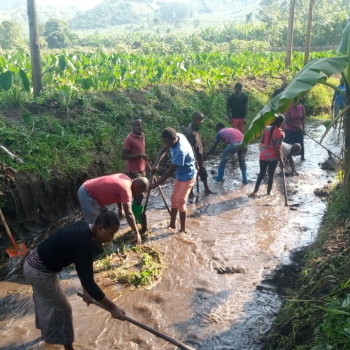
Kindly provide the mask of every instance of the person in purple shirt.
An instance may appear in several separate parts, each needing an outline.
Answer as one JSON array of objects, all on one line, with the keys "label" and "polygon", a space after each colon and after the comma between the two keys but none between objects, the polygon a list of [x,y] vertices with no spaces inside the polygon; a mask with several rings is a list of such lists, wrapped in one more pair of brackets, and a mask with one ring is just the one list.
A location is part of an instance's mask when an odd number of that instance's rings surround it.
[{"label": "person in purple shirt", "polygon": [[239,164],[242,174],[243,184],[247,184],[248,182],[246,166],[245,158],[247,149],[241,148],[240,145],[244,135],[241,131],[235,128],[225,128],[225,124],[219,122],[216,126],[217,133],[214,139],[214,143],[207,153],[206,156],[207,156],[214,152],[219,142],[223,142],[226,146],[224,150],[218,168],[218,175],[212,179],[219,181],[223,181],[223,178],[226,164],[233,156],[236,152],[238,155]]}]

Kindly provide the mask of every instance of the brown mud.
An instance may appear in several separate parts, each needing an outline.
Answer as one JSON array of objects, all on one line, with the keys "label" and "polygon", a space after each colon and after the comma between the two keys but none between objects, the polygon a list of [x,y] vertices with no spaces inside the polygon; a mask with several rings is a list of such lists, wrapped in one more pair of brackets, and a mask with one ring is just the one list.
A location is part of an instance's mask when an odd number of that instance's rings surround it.
[{"label": "brown mud", "polygon": [[[112,285],[104,288],[105,292],[133,318],[201,350],[224,350],[245,349],[256,350],[264,348],[263,338],[279,311],[281,303],[278,286],[284,283],[292,283],[299,268],[296,262],[292,262],[291,253],[311,244],[315,239],[325,208],[325,199],[315,196],[314,191],[334,179],[334,173],[320,169],[318,162],[328,157],[327,152],[306,138],[306,161],[302,162],[296,157],[296,166],[300,176],[287,177],[287,193],[290,204],[298,204],[296,212],[285,207],[281,177],[276,176],[272,196],[266,196],[266,183],[261,184],[258,199],[252,199],[247,196],[253,189],[258,170],[258,155],[257,144],[251,146],[247,158],[247,162],[250,184],[242,186],[240,172],[235,163],[227,165],[224,183],[208,182],[217,195],[204,196],[201,182],[199,202],[189,205],[188,234],[175,233],[167,229],[168,214],[157,191],[153,192],[150,201],[150,211],[147,216],[152,232],[148,240],[164,254],[166,268],[161,279],[146,289],[120,285]],[[115,321],[104,311],[92,305],[88,307],[75,295],[81,286],[74,270],[60,272],[61,282],[72,305],[76,336],[76,349],[102,349],[139,350],[175,349],[175,347],[125,322]],[[61,347],[43,343],[34,325],[33,305],[30,288],[25,282],[21,273],[20,261],[5,259],[2,264],[0,288],[0,349],[12,349],[53,350]],[[218,268],[225,266],[244,266],[244,273],[218,273]],[[322,134],[324,126],[310,126],[308,131],[316,138]],[[325,142],[336,154],[340,150],[333,144],[334,134],[330,133]],[[219,160],[216,156],[207,161],[209,171],[216,168]],[[33,237],[40,237],[49,233],[49,228],[38,236],[39,230],[29,232]],[[164,189],[168,199],[171,188],[170,182]],[[75,218],[72,214],[63,222],[69,222]],[[31,245],[37,245],[39,238],[35,238]],[[280,271],[282,265],[290,266]]]}]

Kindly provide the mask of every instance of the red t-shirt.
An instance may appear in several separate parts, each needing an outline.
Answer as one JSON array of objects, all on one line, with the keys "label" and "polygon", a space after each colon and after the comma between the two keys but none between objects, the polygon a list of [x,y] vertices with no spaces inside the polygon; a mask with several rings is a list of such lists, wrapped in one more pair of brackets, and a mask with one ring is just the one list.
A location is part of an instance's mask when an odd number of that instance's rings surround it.
[{"label": "red t-shirt", "polygon": [[116,203],[130,204],[132,200],[133,194],[132,196],[131,185],[132,181],[129,177],[124,174],[113,174],[88,180],[83,184],[84,187],[97,202],[102,206],[108,205]]},{"label": "red t-shirt", "polygon": [[270,138],[271,128],[273,127],[269,126],[264,129],[260,142],[262,145],[260,152],[260,160],[268,161],[272,161],[278,159],[279,159],[278,154],[280,151],[285,134],[284,133],[281,128],[275,127]]},{"label": "red t-shirt", "polygon": [[[123,149],[127,150],[132,154],[141,154],[139,153],[145,154],[145,137],[143,133],[140,135],[136,135],[136,134],[132,132],[124,139]],[[144,171],[146,167],[146,162],[143,158],[139,157],[141,158],[129,159],[128,159],[126,163],[127,171],[129,173],[134,173]]]}]

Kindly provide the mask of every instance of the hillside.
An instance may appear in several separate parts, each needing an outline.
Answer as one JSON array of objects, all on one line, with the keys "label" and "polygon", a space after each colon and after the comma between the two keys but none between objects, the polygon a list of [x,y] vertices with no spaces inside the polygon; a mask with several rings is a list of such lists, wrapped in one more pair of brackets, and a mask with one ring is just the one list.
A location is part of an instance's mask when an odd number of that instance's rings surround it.
[{"label": "hillside", "polygon": [[[222,19],[236,21],[240,22],[244,20],[246,15],[250,13],[254,13],[258,12],[260,0],[219,0],[215,1],[209,0],[191,0],[187,2],[144,1],[108,0],[104,0],[103,2],[92,9],[78,15],[69,21],[69,24],[72,29],[90,29],[127,24],[133,24],[147,21],[149,22],[156,18],[163,21],[172,23],[183,20],[194,19],[204,16],[202,19],[206,20],[205,15],[218,15],[214,20],[219,21]],[[211,22],[214,18],[207,18]]]}]

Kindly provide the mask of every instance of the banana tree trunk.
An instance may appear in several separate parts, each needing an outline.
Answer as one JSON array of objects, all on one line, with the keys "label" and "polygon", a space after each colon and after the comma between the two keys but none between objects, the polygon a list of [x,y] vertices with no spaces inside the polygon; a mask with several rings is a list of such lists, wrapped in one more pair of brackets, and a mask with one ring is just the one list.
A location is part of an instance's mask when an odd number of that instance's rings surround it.
[{"label": "banana tree trunk", "polygon": [[286,55],[285,64],[288,68],[291,64],[292,53],[293,39],[294,21],[294,17],[296,0],[290,0],[289,18],[288,25],[287,42],[286,51]]},{"label": "banana tree trunk", "polygon": [[43,87],[41,65],[40,45],[39,34],[39,29],[37,17],[36,4],[36,0],[27,0],[27,8],[29,25],[30,39],[30,48],[32,68],[32,75],[33,83],[34,97],[37,97],[40,93]]},{"label": "banana tree trunk", "polygon": [[306,37],[306,44],[304,58],[304,64],[306,64],[309,60],[310,54],[311,36],[312,20],[312,16],[313,10],[314,0],[310,0],[309,3],[308,19]]}]

